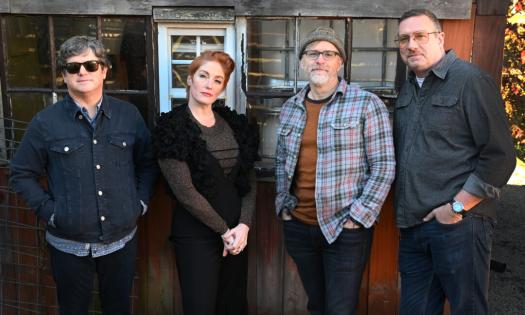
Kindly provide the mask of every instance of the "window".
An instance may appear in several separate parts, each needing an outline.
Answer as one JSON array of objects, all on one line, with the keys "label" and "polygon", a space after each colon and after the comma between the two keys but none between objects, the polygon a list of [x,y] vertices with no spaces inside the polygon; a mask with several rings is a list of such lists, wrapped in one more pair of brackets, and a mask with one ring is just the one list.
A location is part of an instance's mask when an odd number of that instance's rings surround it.
[{"label": "window", "polygon": [[[202,51],[211,50],[219,50],[227,52],[235,60],[235,44],[234,29],[232,25],[228,24],[202,24],[198,25],[186,24],[160,24],[158,37],[159,47],[159,83],[160,111],[164,112],[168,111],[173,107],[186,102],[187,75],[188,77],[189,66],[194,58],[200,55]],[[235,75],[231,75],[226,91],[220,96],[220,100],[232,108],[234,108],[235,93]]]},{"label": "window", "polygon": [[366,88],[378,89],[394,88],[397,59],[397,48],[394,42],[397,29],[397,19],[344,19],[288,18],[275,19],[265,18],[247,18],[247,25],[248,42],[247,47],[247,60],[248,68],[246,89],[248,96],[274,96],[291,95],[295,93],[307,83],[307,78],[299,68],[297,56],[299,45],[305,35],[318,26],[328,26],[334,29],[343,41],[348,50],[347,54],[348,58],[346,71],[341,71],[340,75],[347,80]]}]

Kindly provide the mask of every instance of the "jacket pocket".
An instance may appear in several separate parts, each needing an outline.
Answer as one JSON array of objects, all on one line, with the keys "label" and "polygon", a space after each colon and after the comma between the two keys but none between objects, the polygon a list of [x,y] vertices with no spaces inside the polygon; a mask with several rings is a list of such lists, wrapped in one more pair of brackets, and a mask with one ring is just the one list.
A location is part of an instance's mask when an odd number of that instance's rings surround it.
[{"label": "jacket pocket", "polygon": [[429,107],[429,113],[425,115],[428,124],[430,128],[435,129],[449,129],[454,123],[457,119],[457,115],[459,114],[457,109],[458,97],[454,96],[442,95],[433,95],[431,99],[431,105],[433,105]]},{"label": "jacket pocket", "polygon": [[84,143],[77,141],[73,139],[63,140],[52,142],[49,149],[56,160],[58,160],[61,166],[65,171],[72,172],[78,171],[82,165],[82,157],[81,157],[84,147]]},{"label": "jacket pocket", "polygon": [[[347,117],[345,118],[337,118],[333,120],[330,124],[331,140],[332,144],[332,148],[337,151],[344,152],[349,150],[354,147],[357,142],[361,141],[362,136],[360,130],[360,117]],[[317,146],[323,150],[323,144],[319,145]]]},{"label": "jacket pocket", "polygon": [[135,140],[134,137],[125,135],[114,135],[109,137],[109,146],[114,158],[113,160],[114,164],[118,167],[125,167],[133,163],[133,149]]}]

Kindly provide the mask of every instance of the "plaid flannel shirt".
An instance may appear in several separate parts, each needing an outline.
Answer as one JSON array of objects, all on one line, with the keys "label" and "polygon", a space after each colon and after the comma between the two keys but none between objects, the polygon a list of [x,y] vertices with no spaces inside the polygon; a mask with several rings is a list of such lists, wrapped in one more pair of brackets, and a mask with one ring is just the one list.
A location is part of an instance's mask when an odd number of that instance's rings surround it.
[{"label": "plaid flannel shirt", "polygon": [[[371,227],[377,219],[383,203],[388,193],[395,174],[395,161],[392,135],[388,111],[378,96],[351,85],[341,80],[333,96],[321,110],[318,123],[317,139],[318,155],[316,167],[315,197],[318,222],[328,243],[334,242],[342,231],[344,223],[351,217],[367,228]],[[309,90],[305,87],[296,95],[287,100],[284,104],[280,116],[276,155],[276,212],[279,217],[282,211],[288,212],[295,208],[298,199],[290,193],[298,157],[302,137],[306,122],[306,110],[304,104],[305,93]]]}]

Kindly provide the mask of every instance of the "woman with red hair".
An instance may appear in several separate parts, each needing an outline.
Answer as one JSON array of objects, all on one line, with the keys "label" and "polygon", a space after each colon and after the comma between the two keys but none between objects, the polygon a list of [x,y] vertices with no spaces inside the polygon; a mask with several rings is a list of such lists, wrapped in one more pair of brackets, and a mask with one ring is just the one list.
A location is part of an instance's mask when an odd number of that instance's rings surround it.
[{"label": "woman with red hair", "polygon": [[173,212],[171,239],[174,243],[183,301],[184,313],[189,315],[234,314],[247,315],[247,254],[246,249],[249,229],[254,211],[255,188],[250,185],[253,181],[253,163],[257,159],[258,133],[256,125],[249,124],[245,115],[240,115],[224,106],[213,106],[216,100],[224,90],[234,67],[234,62],[227,53],[219,51],[205,51],[190,64],[187,80],[187,102],[160,116],[154,135],[154,143],[162,172],[177,203]]}]

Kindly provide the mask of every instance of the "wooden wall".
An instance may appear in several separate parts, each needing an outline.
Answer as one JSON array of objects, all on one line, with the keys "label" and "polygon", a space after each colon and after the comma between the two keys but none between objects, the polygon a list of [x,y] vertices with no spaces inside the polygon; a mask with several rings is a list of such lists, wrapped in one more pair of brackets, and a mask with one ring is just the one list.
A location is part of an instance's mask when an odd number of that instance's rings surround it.
[{"label": "wooden wall", "polygon": [[[78,1],[71,5],[71,0],[6,0],[1,0],[0,5],[0,13],[27,14],[64,14],[101,15],[105,14],[114,15],[151,15],[152,8],[169,7],[189,7],[193,6],[206,7],[227,7],[234,8],[236,15],[248,16],[329,16],[366,17],[398,17],[405,11],[414,7],[414,0],[376,0],[372,1],[364,0],[332,0],[328,1],[308,0],[268,0],[264,1],[256,0],[150,0],[146,1],[134,0],[100,0]],[[472,0],[425,0],[417,2],[417,7],[424,7],[435,12],[438,17],[444,17],[456,19],[469,18]]]}]

